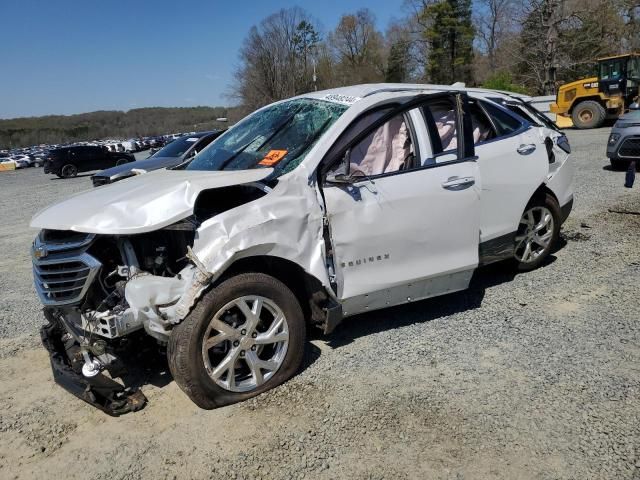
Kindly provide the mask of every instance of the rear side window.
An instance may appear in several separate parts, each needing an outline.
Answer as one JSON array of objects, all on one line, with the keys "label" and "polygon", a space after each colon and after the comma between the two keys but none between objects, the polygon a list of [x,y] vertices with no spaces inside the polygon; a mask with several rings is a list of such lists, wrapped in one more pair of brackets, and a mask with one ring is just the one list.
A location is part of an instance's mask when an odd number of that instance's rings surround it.
[{"label": "rear side window", "polygon": [[494,126],[487,116],[474,99],[469,99],[469,114],[470,112],[472,126],[474,143],[475,145],[492,139],[497,136]]},{"label": "rear side window", "polygon": [[517,119],[516,118],[500,108],[487,102],[482,102],[482,106],[490,117],[496,127],[498,136],[506,136],[514,133],[523,127],[522,121]]}]

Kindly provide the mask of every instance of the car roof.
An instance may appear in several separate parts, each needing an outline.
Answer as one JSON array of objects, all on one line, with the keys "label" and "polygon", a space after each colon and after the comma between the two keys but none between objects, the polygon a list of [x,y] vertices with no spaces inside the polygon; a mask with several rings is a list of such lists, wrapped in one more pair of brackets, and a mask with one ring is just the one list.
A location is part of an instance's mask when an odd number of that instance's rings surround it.
[{"label": "car roof", "polygon": [[350,104],[360,99],[374,95],[386,93],[415,92],[434,92],[459,91],[469,93],[476,93],[484,95],[499,95],[507,97],[514,97],[526,100],[530,98],[529,96],[512,92],[471,87],[469,88],[463,83],[455,83],[451,85],[425,84],[389,83],[379,83],[377,84],[365,84],[334,88],[316,92],[311,92],[300,96],[300,97],[330,100],[340,103]]}]

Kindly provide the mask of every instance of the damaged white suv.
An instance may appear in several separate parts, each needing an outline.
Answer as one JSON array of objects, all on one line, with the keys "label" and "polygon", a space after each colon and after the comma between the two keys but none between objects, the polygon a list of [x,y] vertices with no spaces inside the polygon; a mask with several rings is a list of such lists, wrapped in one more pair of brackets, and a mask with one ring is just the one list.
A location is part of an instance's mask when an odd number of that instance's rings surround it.
[{"label": "damaged white suv", "polygon": [[572,206],[572,169],[567,152],[554,144],[551,156],[539,128],[471,90],[423,85],[365,85],[308,94],[264,107],[231,128],[185,166],[150,173],[76,195],[35,215],[31,225],[41,229],[32,248],[35,285],[49,323],[42,328],[42,339],[50,354],[55,380],[82,399],[114,415],[141,408],[147,400],[138,389],[113,380],[127,377],[123,369],[141,359],[149,342],[165,347],[172,376],[189,397],[202,408],[218,407],[252,397],[294,376],[302,361],[307,328],[314,325],[329,333],[346,316],[466,289],[477,266],[515,257],[514,266],[524,271],[539,266],[548,255]]}]

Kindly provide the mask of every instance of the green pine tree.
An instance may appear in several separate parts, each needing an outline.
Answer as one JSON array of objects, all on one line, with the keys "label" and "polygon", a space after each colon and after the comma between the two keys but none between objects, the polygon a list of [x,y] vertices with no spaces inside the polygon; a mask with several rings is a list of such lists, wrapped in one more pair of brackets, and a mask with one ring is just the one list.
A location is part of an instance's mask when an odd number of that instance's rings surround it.
[{"label": "green pine tree", "polygon": [[450,84],[456,82],[472,83],[473,79],[472,75],[473,43],[475,32],[472,22],[472,10],[471,0],[442,0],[425,6],[422,12],[422,24],[427,26],[423,32],[423,36],[429,46],[428,60],[426,66],[426,73],[429,81],[442,84]]}]

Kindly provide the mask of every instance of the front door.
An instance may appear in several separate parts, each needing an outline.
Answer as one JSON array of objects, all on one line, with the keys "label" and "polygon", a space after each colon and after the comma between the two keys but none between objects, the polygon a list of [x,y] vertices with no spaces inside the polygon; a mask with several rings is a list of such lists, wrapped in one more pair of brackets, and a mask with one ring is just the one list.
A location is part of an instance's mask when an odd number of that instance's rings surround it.
[{"label": "front door", "polygon": [[[462,121],[463,103],[458,96],[440,94],[406,110],[399,109],[384,116],[346,146],[346,153],[326,175],[323,189],[326,205],[338,293],[345,315],[428,297],[466,288],[478,261],[480,180],[471,145],[464,146],[464,131],[470,128]],[[339,170],[348,171],[348,175],[334,175]],[[353,125],[360,125],[367,122],[357,121]]]}]

